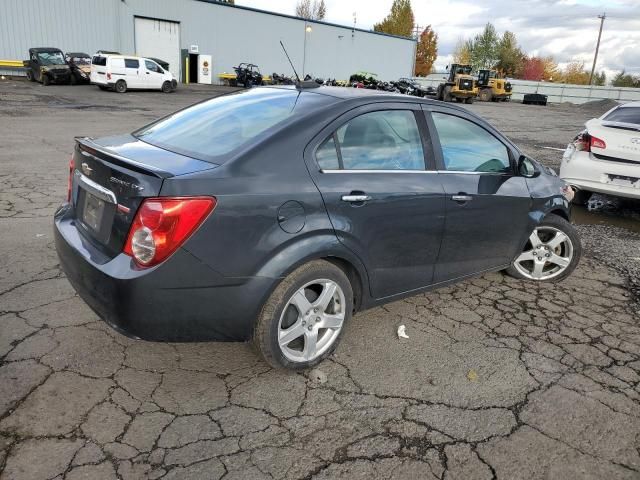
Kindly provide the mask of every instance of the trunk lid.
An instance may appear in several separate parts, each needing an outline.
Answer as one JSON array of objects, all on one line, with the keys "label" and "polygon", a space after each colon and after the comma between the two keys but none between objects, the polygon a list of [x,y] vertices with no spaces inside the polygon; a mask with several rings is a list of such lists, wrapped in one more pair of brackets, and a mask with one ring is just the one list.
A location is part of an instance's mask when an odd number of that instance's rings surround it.
[{"label": "trunk lid", "polygon": [[606,148],[591,147],[593,154],[612,158],[635,162],[640,162],[640,125],[631,124],[616,122],[610,122],[599,119],[593,119],[586,123],[587,130],[590,135],[599,138],[605,142]]},{"label": "trunk lid", "polygon": [[91,243],[110,258],[121,252],[131,224],[140,205],[145,198],[159,195],[164,178],[215,168],[217,165],[183,156],[145,143],[130,135],[97,139],[77,138],[73,156],[72,191],[71,200],[76,226]]}]

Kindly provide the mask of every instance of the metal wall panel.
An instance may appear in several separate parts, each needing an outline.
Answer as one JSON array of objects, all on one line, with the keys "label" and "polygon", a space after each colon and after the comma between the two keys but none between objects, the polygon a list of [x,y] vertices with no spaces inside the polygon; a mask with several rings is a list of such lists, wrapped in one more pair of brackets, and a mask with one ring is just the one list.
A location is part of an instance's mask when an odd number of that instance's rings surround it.
[{"label": "metal wall panel", "polygon": [[55,46],[65,51],[78,50],[93,54],[97,49],[114,50],[130,54],[135,53],[134,17],[138,16],[180,22],[180,46],[185,49],[194,44],[199,46],[200,53],[212,55],[214,80],[222,71],[232,72],[232,67],[243,61],[256,63],[266,75],[274,72],[292,74],[291,69],[279,45],[281,39],[285,44],[298,72],[302,75],[303,70],[316,76],[344,79],[359,69],[376,73],[379,79],[388,80],[412,74],[415,41],[387,36],[311,21],[311,32],[305,32],[305,20],[194,0],[0,0],[0,59],[25,59],[29,46]]},{"label": "metal wall panel", "polygon": [[0,0],[0,59],[10,60],[27,59],[29,47],[56,47],[66,51],[81,51],[91,54],[100,49],[120,49],[119,38],[118,8],[121,0]]}]

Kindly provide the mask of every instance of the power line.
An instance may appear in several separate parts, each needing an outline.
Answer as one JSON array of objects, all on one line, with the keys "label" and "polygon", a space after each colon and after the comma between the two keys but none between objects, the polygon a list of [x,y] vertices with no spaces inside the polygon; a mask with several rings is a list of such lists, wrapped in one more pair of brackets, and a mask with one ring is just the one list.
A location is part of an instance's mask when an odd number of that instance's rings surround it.
[{"label": "power line", "polygon": [[606,13],[602,13],[604,14],[598,16],[598,17],[601,21],[600,20],[600,25],[597,43],[596,46],[593,64],[590,76],[589,85],[592,85],[598,54],[601,37],[603,28],[604,21],[606,18]]}]

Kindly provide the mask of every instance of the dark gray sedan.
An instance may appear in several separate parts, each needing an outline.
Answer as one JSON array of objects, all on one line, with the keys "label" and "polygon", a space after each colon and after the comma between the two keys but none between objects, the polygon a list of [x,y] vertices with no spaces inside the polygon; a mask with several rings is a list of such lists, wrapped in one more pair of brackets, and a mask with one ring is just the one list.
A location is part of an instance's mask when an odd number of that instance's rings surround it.
[{"label": "dark gray sedan", "polygon": [[521,153],[505,136],[465,109],[436,101],[359,89],[298,87],[257,88],[212,99],[175,113],[126,136],[78,139],[70,164],[68,200],[55,214],[56,246],[63,269],[80,296],[108,323],[129,336],[158,341],[252,340],[267,362],[278,367],[303,368],[316,364],[334,350],[352,313],[490,271],[503,270],[519,278],[537,282],[561,280],[575,269],[581,253],[580,239],[568,221],[571,190],[551,171]]}]

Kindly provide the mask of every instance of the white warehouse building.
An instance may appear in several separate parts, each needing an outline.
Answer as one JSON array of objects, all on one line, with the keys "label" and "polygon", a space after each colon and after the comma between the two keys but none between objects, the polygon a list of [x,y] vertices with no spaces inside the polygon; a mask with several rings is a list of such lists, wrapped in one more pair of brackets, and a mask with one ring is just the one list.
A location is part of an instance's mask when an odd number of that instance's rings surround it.
[{"label": "white warehouse building", "polygon": [[98,49],[158,58],[169,62],[172,74],[183,80],[197,76],[197,56],[201,54],[200,63],[206,58],[215,83],[222,72],[233,72],[233,67],[244,61],[259,66],[263,74],[276,73],[294,75],[279,43],[283,42],[299,74],[344,80],[357,71],[375,72],[380,80],[391,80],[412,75],[416,44],[414,40],[320,21],[316,21],[208,0],[0,0],[0,60],[26,60],[29,47],[58,47],[64,52],[83,52],[93,55]]}]

